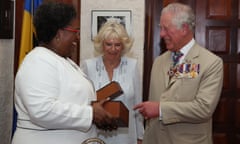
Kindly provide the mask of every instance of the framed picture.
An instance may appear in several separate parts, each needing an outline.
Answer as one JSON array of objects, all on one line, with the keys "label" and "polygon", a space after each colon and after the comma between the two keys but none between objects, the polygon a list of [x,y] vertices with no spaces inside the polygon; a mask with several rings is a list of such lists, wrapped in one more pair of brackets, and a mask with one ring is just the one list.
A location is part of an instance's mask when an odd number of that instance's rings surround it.
[{"label": "framed picture", "polygon": [[131,24],[132,26],[131,17],[131,11],[129,10],[92,10],[92,14],[91,12],[92,18],[92,23],[91,21],[92,27],[92,32],[91,34],[92,40],[94,36],[96,36],[99,30],[104,23],[111,20],[114,20],[120,23],[124,26],[130,36],[131,34]]}]

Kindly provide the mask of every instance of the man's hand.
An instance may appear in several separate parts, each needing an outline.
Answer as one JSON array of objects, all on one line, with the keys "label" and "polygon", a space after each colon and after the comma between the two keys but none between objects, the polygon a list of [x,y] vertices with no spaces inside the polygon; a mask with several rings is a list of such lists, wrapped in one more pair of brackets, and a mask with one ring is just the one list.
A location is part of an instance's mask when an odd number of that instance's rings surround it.
[{"label": "man's hand", "polygon": [[136,110],[138,110],[142,115],[145,119],[149,119],[157,117],[159,117],[159,108],[160,104],[159,102],[155,102],[148,101],[140,103],[136,105],[135,105],[133,109]]}]

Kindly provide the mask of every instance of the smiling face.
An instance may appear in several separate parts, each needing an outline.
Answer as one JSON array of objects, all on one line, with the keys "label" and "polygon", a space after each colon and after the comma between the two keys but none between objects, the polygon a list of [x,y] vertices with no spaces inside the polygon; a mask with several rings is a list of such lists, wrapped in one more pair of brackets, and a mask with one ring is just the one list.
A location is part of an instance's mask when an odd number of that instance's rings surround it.
[{"label": "smiling face", "polygon": [[119,39],[105,39],[103,42],[103,56],[105,60],[112,61],[119,61],[121,58],[121,54],[123,49],[123,45]]},{"label": "smiling face", "polygon": [[171,51],[176,51],[183,47],[186,44],[184,38],[186,36],[186,32],[184,28],[184,27],[179,28],[172,23],[172,17],[174,16],[170,14],[172,13],[163,13],[160,19],[160,37],[164,39],[167,49]]},{"label": "smiling face", "polygon": [[58,34],[59,40],[60,41],[58,47],[57,53],[62,56],[65,57],[69,57],[71,56],[74,49],[76,48],[80,38],[79,23],[80,22],[76,19],[74,19],[69,25],[64,28],[59,30]]}]

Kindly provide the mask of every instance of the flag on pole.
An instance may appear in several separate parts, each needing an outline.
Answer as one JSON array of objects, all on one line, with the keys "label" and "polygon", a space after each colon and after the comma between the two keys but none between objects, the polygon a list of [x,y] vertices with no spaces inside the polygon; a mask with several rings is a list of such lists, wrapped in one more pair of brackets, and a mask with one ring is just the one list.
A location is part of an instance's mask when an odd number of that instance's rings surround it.
[{"label": "flag on pole", "polygon": [[25,0],[24,7],[23,19],[22,24],[21,40],[20,44],[19,59],[19,65],[20,65],[26,54],[35,46],[34,43],[36,40],[35,34],[35,30],[33,24],[33,16],[34,12],[39,5],[44,1],[42,0]]},{"label": "flag on pole", "polygon": [[[21,41],[19,55],[19,65],[20,65],[26,54],[33,48],[34,44],[33,45],[34,33],[35,32],[34,30],[32,18],[34,13],[34,10],[44,1],[42,0],[25,0],[24,9],[22,25]],[[17,113],[14,107],[13,125],[12,131],[12,135],[13,134],[16,128],[17,118]]]}]

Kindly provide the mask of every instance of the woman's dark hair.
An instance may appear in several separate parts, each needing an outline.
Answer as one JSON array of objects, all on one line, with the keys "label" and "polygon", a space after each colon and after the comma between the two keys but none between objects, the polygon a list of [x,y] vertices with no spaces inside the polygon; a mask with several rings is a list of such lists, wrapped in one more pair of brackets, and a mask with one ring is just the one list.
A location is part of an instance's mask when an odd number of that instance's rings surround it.
[{"label": "woman's dark hair", "polygon": [[76,12],[75,8],[71,5],[62,3],[51,2],[49,3],[44,3],[38,7],[34,16],[33,22],[36,30],[37,35],[37,39],[39,43],[44,43],[46,44],[50,42],[55,36],[58,30],[63,28],[67,26],[75,17],[76,19]]}]

